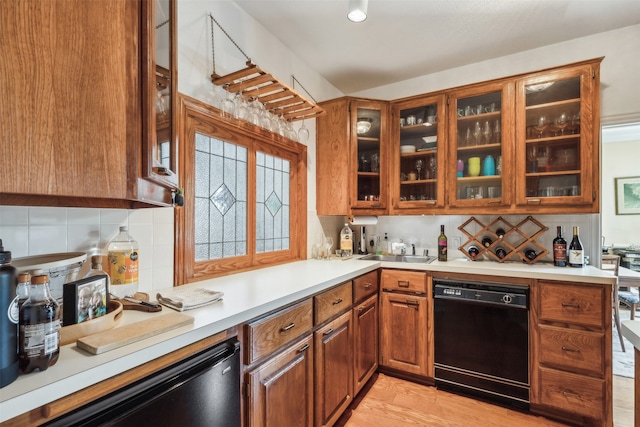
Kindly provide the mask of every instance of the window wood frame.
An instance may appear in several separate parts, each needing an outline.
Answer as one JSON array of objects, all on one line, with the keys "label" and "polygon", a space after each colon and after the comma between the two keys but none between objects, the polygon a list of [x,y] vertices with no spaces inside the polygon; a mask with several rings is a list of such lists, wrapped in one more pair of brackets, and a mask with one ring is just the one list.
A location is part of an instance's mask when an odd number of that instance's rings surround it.
[{"label": "window wood frame", "polygon": [[[179,285],[230,274],[298,260],[306,259],[307,233],[307,146],[265,130],[243,120],[224,118],[218,109],[179,93],[179,106],[178,125],[180,182],[184,190],[184,207],[176,208],[175,221],[175,257],[174,282]],[[247,148],[247,255],[204,261],[195,261],[195,223],[194,219],[195,195],[195,138],[196,132]],[[289,249],[256,254],[256,151],[286,159],[290,162],[290,170]]]}]

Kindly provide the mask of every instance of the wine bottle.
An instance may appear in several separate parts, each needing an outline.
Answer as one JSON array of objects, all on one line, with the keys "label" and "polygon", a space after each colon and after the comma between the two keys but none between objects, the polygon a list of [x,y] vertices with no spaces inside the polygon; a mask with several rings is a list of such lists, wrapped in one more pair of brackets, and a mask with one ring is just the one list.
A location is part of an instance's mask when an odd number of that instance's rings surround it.
[{"label": "wine bottle", "polygon": [[584,266],[584,254],[583,247],[580,241],[579,236],[579,227],[574,225],[573,230],[573,237],[571,242],[569,246],[569,266],[572,267],[580,268]]},{"label": "wine bottle", "polygon": [[557,226],[557,237],[553,241],[553,253],[554,265],[560,267],[567,267],[567,245],[565,240],[562,235],[562,226]]},{"label": "wine bottle", "polygon": [[444,232],[444,224],[439,227],[441,228],[441,232],[438,238],[438,261],[447,261],[447,238]]}]

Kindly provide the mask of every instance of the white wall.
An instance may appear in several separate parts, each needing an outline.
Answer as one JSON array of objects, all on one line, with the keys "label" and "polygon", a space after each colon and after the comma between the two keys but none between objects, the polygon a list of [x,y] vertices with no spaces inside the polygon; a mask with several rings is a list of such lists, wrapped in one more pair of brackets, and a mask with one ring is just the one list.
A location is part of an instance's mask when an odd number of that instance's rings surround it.
[{"label": "white wall", "polygon": [[614,142],[603,142],[602,157],[602,177],[601,202],[602,234],[605,238],[605,245],[611,245],[627,247],[632,244],[640,245],[640,215],[617,215],[615,205],[615,178],[624,177],[640,177],[640,134],[637,140]]}]

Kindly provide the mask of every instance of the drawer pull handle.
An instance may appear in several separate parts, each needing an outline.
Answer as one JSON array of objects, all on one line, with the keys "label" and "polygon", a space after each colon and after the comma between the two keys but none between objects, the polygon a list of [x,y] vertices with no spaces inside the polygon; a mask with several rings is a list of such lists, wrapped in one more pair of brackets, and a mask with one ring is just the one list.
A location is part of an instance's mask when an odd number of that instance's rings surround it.
[{"label": "drawer pull handle", "polygon": [[408,306],[412,306],[417,312],[419,308],[419,302],[416,300],[411,299],[407,299],[406,302],[406,303]]},{"label": "drawer pull handle", "polygon": [[280,331],[282,332],[286,332],[294,328],[295,327],[295,323],[292,323],[284,327],[282,327]]},{"label": "drawer pull handle", "polygon": [[365,289],[369,289],[372,285],[372,283],[366,283],[364,286]]},{"label": "drawer pull handle", "polygon": [[528,199],[526,200],[528,204],[539,204],[541,203],[541,199]]},{"label": "drawer pull handle", "polygon": [[337,305],[343,302],[343,299],[341,298],[339,298],[333,302],[333,305]]},{"label": "drawer pull handle", "polygon": [[580,304],[573,303],[569,303],[563,302],[561,303],[562,307],[580,308]]},{"label": "drawer pull handle", "polygon": [[398,280],[398,282],[397,282],[399,287],[404,287],[408,288],[409,286],[409,281],[403,280],[404,281]]},{"label": "drawer pull handle", "polygon": [[335,331],[331,328],[325,332],[324,333],[325,336],[332,334]]},{"label": "drawer pull handle", "polygon": [[302,353],[309,349],[310,345],[308,343],[306,344],[296,352],[301,353]]},{"label": "drawer pull handle", "polygon": [[580,351],[579,349],[575,349],[563,346],[562,345],[562,350],[565,351],[570,352],[574,352],[579,353]]},{"label": "drawer pull handle", "polygon": [[365,310],[366,307],[365,306],[361,306],[358,308],[358,312],[361,313]]},{"label": "drawer pull handle", "polygon": [[581,395],[578,393],[574,392],[570,390],[563,390],[562,394],[565,396],[570,397],[581,399]]}]

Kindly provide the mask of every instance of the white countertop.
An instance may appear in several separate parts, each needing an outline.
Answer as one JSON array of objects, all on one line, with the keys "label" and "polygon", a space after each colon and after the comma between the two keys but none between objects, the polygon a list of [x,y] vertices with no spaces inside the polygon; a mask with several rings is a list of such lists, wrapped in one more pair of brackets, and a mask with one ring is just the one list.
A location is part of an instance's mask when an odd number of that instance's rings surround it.
[{"label": "white countertop", "polygon": [[640,351],[640,321],[636,320],[627,320],[622,322],[621,328],[621,332],[623,336],[631,342],[634,346],[636,350]]},{"label": "white countertop", "polygon": [[[554,267],[547,264],[530,265],[514,263],[476,262],[457,260],[427,264],[415,264],[352,260],[325,261],[315,260],[301,261],[202,281],[184,286],[199,287],[224,292],[223,300],[208,306],[185,312],[194,318],[194,323],[96,356],[79,349],[73,344],[61,347],[58,363],[44,371],[19,376],[15,382],[0,389],[0,423],[130,369],[134,368],[190,344],[341,283],[345,281],[381,267],[443,272],[452,272],[509,277],[534,278],[600,284],[612,284],[615,279],[609,274],[593,267],[579,269]],[[124,310],[120,326],[163,315],[173,311],[164,306],[161,313],[149,313]]]}]

